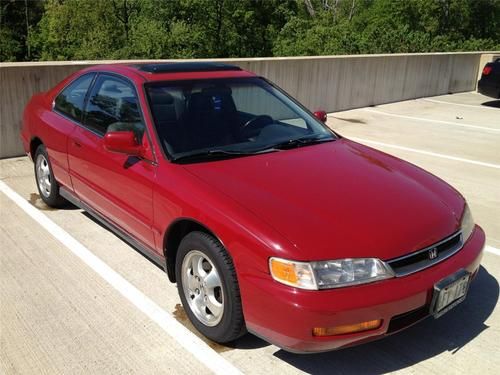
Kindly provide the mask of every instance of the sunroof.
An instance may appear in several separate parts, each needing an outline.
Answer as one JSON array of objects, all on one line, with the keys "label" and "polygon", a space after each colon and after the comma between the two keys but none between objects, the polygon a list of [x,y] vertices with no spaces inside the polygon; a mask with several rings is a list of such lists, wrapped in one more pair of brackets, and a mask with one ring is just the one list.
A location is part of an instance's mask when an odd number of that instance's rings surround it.
[{"label": "sunroof", "polygon": [[165,73],[188,72],[221,71],[233,71],[242,70],[237,66],[214,62],[177,62],[173,63],[152,63],[136,65],[139,70],[150,73]]}]

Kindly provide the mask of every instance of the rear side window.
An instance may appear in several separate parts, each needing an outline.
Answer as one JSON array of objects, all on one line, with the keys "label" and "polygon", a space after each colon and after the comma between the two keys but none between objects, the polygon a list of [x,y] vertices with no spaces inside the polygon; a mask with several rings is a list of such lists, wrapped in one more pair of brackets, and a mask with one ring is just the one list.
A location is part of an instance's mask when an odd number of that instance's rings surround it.
[{"label": "rear side window", "polygon": [[94,77],[94,74],[86,74],[77,79],[69,85],[56,97],[55,102],[54,109],[66,116],[77,121],[81,122],[84,105],[86,95],[90,85]]},{"label": "rear side window", "polygon": [[84,125],[91,130],[103,136],[108,131],[114,131],[131,130],[136,133],[138,140],[141,140],[144,132],[144,125],[140,113],[138,99],[131,84],[123,80],[113,76],[101,75],[98,78],[89,96],[85,110],[84,121]]}]

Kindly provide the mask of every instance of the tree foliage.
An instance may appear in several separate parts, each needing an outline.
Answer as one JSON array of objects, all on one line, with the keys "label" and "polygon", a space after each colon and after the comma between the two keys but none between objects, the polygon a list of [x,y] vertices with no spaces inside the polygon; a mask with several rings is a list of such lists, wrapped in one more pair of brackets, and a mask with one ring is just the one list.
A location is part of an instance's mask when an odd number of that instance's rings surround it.
[{"label": "tree foliage", "polygon": [[500,49],[500,0],[88,0],[0,0],[0,61],[99,59],[236,57],[344,54],[486,50]]},{"label": "tree foliage", "polygon": [[44,2],[36,2],[25,0],[0,0],[0,61],[15,61],[30,60],[36,56],[36,52],[32,54],[32,50],[28,43],[29,36],[43,14]]}]

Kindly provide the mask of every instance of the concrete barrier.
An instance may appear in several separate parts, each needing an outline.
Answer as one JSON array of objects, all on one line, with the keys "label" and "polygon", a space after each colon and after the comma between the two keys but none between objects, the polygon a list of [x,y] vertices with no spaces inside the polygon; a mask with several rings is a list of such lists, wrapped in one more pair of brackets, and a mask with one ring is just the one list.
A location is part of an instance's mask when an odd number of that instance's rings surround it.
[{"label": "concrete barrier", "polygon": [[[320,108],[330,112],[421,97],[475,90],[480,64],[500,53],[490,52],[399,54],[276,58],[228,59],[216,59],[220,61],[235,64],[265,77],[276,83],[312,110]],[[47,90],[71,73],[91,65],[116,62],[114,61],[75,61],[67,62],[0,63],[0,158],[22,155],[23,152],[19,138],[23,110],[28,100],[34,93]],[[144,60],[131,60],[128,62],[143,62]]]}]

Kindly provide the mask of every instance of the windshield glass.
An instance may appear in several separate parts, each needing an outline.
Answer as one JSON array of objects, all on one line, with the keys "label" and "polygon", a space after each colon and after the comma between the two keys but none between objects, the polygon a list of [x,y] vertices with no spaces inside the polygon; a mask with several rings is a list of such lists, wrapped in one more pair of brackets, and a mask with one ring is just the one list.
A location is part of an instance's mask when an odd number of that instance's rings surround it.
[{"label": "windshield glass", "polygon": [[195,155],[223,155],[231,157],[276,150],[275,146],[285,150],[284,144],[299,146],[337,139],[335,135],[323,124],[286,95],[261,78],[235,78],[229,79],[165,82],[153,83],[146,86],[149,103],[159,138],[166,152],[174,161]]}]

